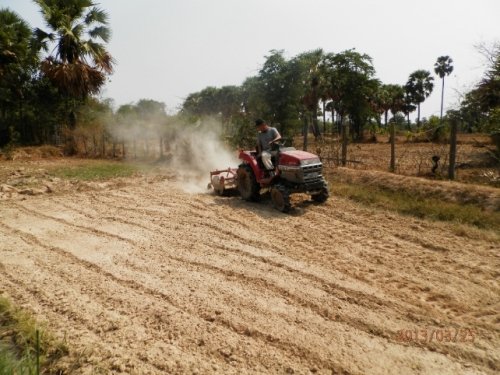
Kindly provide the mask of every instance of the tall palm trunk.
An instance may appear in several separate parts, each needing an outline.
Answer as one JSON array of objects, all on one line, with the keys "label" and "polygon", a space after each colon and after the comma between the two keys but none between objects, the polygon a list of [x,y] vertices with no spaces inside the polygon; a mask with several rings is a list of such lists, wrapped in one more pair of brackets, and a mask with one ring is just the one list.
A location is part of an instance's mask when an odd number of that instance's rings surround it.
[{"label": "tall palm trunk", "polygon": [[392,121],[390,131],[391,150],[390,163],[390,170],[391,172],[395,172],[395,121]]},{"label": "tall palm trunk", "polygon": [[417,128],[420,128],[420,103],[418,103],[417,108],[418,108],[417,111]]},{"label": "tall palm trunk", "polygon": [[303,150],[306,151],[307,151],[308,145],[308,131],[309,125],[307,112],[304,116],[303,133]]},{"label": "tall palm trunk", "polygon": [[347,155],[348,135],[348,129],[347,124],[343,121],[343,117],[342,115],[340,122],[342,137],[341,159],[342,166],[345,166],[347,162]]},{"label": "tall palm trunk", "polygon": [[323,133],[326,134],[326,111],[325,113],[326,107],[325,109],[326,105],[324,99],[322,102],[323,111],[322,109],[323,119]]},{"label": "tall palm trunk", "polygon": [[448,174],[448,178],[451,180],[455,179],[455,169],[456,159],[457,139],[457,135],[458,119],[452,117],[451,121],[450,144],[449,167]]},{"label": "tall palm trunk", "polygon": [[336,121],[335,115],[335,111],[332,105],[331,114],[332,120],[331,120],[332,122],[332,126],[331,131],[332,135],[334,132]]},{"label": "tall palm trunk", "polygon": [[442,90],[441,99],[441,103],[440,118],[442,122],[443,115],[443,111],[444,95],[444,83],[445,79],[443,75],[442,82]]},{"label": "tall palm trunk", "polygon": [[101,154],[104,159],[106,156],[106,138],[105,133],[106,132],[102,131],[101,136]]},{"label": "tall palm trunk", "polygon": [[313,112],[311,113],[312,123],[312,128],[315,139],[317,139],[321,137],[321,132],[319,126],[319,122],[317,116],[317,112]]}]

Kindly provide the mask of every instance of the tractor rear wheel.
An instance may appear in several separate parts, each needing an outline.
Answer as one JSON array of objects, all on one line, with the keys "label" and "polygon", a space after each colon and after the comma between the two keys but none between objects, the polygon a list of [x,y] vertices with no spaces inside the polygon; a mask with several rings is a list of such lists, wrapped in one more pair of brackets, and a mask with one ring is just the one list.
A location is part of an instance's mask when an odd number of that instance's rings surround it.
[{"label": "tractor rear wheel", "polygon": [[252,169],[249,165],[243,164],[238,167],[237,173],[237,184],[238,190],[241,196],[244,200],[251,201],[258,201],[260,197],[260,185],[257,183],[256,178]]},{"label": "tractor rear wheel", "polygon": [[282,212],[286,213],[290,211],[291,207],[290,198],[290,194],[287,188],[278,184],[271,189],[271,197],[273,204],[274,208]]}]

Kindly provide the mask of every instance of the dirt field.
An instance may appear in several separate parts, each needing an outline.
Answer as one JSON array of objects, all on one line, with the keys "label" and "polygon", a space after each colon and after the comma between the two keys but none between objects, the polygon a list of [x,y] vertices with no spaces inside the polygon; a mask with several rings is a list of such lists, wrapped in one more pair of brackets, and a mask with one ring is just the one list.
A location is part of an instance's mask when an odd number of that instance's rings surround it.
[{"label": "dirt field", "polygon": [[65,365],[68,373],[193,374],[223,373],[350,374],[496,374],[500,369],[500,264],[499,243],[487,232],[456,233],[450,224],[430,222],[366,208],[335,196],[325,205],[316,205],[300,198],[292,215],[284,215],[272,209],[269,203],[249,204],[238,198],[186,193],[166,176],[128,178],[119,184],[103,184],[88,190],[38,195],[0,201],[0,292],[45,321],[52,333],[69,344],[71,354]]}]

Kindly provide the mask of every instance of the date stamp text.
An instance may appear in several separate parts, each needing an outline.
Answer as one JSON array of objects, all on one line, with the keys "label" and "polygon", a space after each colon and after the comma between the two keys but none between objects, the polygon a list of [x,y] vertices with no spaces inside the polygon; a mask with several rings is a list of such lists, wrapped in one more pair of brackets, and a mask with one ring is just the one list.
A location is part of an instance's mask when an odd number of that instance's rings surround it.
[{"label": "date stamp text", "polygon": [[396,334],[396,340],[402,342],[414,342],[429,343],[433,342],[460,343],[472,343],[475,341],[477,333],[474,329],[466,328],[426,328],[420,329],[414,328],[416,329],[406,329],[398,330]]}]

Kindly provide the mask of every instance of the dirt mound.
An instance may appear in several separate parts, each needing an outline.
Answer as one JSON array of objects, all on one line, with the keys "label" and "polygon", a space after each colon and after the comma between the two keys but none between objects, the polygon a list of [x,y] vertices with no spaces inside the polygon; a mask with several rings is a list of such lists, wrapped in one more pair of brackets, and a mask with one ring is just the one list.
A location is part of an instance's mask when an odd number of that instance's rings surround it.
[{"label": "dirt mound", "polygon": [[0,153],[0,159],[10,160],[14,161],[19,160],[33,160],[49,158],[62,157],[63,153],[61,148],[49,145],[42,145],[44,146],[22,147],[14,148],[13,150],[5,151],[5,149],[3,153]]},{"label": "dirt mound", "polygon": [[421,196],[434,197],[450,202],[469,203],[477,205],[485,209],[498,211],[500,208],[500,189],[486,186],[468,184],[450,181],[433,180],[424,178],[405,176],[385,172],[377,171],[356,170],[340,167],[332,173],[333,180],[337,180],[349,183],[359,183],[387,189],[393,191],[404,191]]},{"label": "dirt mound", "polygon": [[[71,162],[56,159],[53,164],[46,161],[24,161],[20,163],[12,164],[8,162],[4,164],[0,164],[0,200],[24,200],[29,196],[33,196],[54,193],[62,194],[70,192],[93,190],[97,191],[109,188],[116,188],[126,185],[128,180],[127,178],[109,178],[106,180],[87,181],[76,178],[64,178],[56,177],[51,169],[55,165],[77,165],[80,161],[77,159]],[[147,177],[138,173],[138,175],[147,181]],[[160,178],[157,174],[154,178]]]}]

